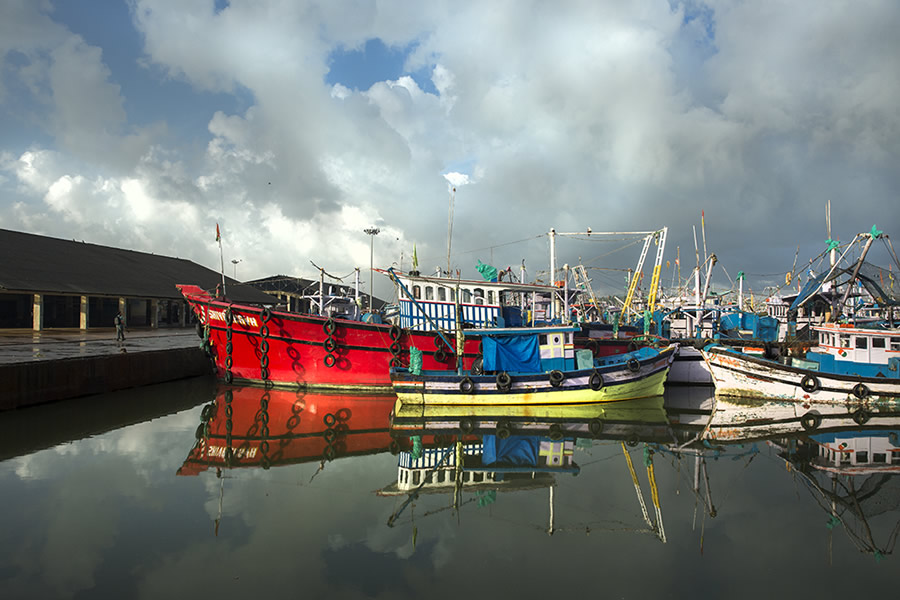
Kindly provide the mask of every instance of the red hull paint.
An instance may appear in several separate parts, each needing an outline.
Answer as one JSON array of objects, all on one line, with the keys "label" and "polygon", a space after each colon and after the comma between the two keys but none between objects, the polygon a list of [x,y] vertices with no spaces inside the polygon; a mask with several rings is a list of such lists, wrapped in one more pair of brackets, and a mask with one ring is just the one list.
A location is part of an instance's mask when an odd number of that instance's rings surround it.
[{"label": "red hull paint", "polygon": [[[391,325],[366,323],[342,319],[333,319],[334,331],[330,336],[326,331],[328,319],[322,316],[271,311],[267,321],[263,307],[237,304],[215,298],[197,286],[179,285],[180,290],[203,325],[209,325],[209,340],[218,378],[228,383],[268,384],[291,388],[384,392],[392,391],[389,373],[392,359],[397,358],[401,366],[409,366],[409,347],[415,347],[423,351],[423,370],[450,370],[456,368],[456,358],[435,333],[400,330],[398,340],[391,338]],[[463,367],[469,369],[478,354],[480,340],[467,337],[463,355]],[[231,313],[231,324],[227,323],[229,308]]]},{"label": "red hull paint", "polygon": [[346,456],[399,452],[401,443],[408,446],[408,440],[397,441],[390,435],[389,416],[396,400],[396,396],[380,395],[340,395],[251,387],[221,386],[214,402],[203,409],[203,421],[198,429],[197,441],[177,475],[196,475],[210,468],[263,467],[329,460]]}]

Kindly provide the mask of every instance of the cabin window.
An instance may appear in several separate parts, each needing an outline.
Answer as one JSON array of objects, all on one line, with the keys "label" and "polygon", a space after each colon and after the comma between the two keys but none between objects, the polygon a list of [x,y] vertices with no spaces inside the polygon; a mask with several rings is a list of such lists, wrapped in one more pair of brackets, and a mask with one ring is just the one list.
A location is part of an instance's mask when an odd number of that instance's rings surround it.
[{"label": "cabin window", "polygon": [[451,302],[455,302],[456,297],[456,293],[454,289],[450,289],[448,290],[449,296],[449,301]]},{"label": "cabin window", "polygon": [[421,474],[418,470],[413,472],[413,477],[412,481],[413,485],[418,485],[420,482]]},{"label": "cabin window", "polygon": [[543,334],[539,334],[539,345],[543,346],[547,345],[547,335]]},{"label": "cabin window", "polygon": [[881,337],[876,337],[872,339],[872,349],[877,348],[884,349],[886,346],[885,342],[885,338]]},{"label": "cabin window", "polygon": [[854,454],[856,454],[856,464],[867,464],[869,461],[869,456],[868,451],[858,451]]},{"label": "cabin window", "polygon": [[875,463],[887,463],[887,457],[885,453],[873,453],[872,458],[872,462]]},{"label": "cabin window", "polygon": [[890,349],[893,351],[900,351],[900,337],[891,337],[890,340]]},{"label": "cabin window", "polygon": [[484,304],[484,290],[480,288],[475,288],[474,291],[475,304],[480,305]]},{"label": "cabin window", "polygon": [[557,334],[556,333],[553,337],[552,342],[553,345],[558,345],[561,343],[560,340],[560,336]]},{"label": "cabin window", "polygon": [[425,299],[428,300],[433,300],[434,298],[434,290],[432,286],[427,286],[425,289]]},{"label": "cabin window", "polygon": [[441,301],[446,301],[446,289],[442,287],[438,287],[438,300]]},{"label": "cabin window", "polygon": [[421,287],[417,285],[413,285],[413,295],[415,299],[420,299],[421,297]]},{"label": "cabin window", "polygon": [[855,338],[855,348],[864,350],[868,348],[868,338],[859,336]]},{"label": "cabin window", "polygon": [[460,298],[461,302],[466,303],[471,303],[472,299],[472,294],[470,290],[466,289],[460,289]]},{"label": "cabin window", "polygon": [[852,347],[850,345],[850,336],[846,334],[841,334],[840,337],[840,342],[839,347],[846,348]]},{"label": "cabin window", "polygon": [[490,304],[495,304],[495,295],[493,290],[489,290],[487,294],[487,302]]}]

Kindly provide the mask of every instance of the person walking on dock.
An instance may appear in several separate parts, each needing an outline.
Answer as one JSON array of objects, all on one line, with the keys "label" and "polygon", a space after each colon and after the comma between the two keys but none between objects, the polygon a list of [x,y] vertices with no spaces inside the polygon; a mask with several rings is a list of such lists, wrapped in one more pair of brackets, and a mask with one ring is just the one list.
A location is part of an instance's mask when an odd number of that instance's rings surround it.
[{"label": "person walking on dock", "polygon": [[125,341],[124,328],[124,318],[120,310],[116,315],[114,320],[116,331],[116,342]]}]

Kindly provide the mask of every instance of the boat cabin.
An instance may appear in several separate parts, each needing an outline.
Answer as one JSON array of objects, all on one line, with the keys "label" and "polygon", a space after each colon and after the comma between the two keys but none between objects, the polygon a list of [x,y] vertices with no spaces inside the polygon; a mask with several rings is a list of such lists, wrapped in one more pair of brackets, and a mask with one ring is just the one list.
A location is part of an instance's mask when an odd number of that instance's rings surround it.
[{"label": "boat cabin", "polygon": [[816,352],[833,356],[835,361],[849,361],[882,365],[888,365],[892,359],[900,360],[900,330],[882,330],[856,327],[848,324],[827,324],[827,325],[812,327],[818,335],[818,345]]},{"label": "boat cabin", "polygon": [[536,373],[556,370],[565,371],[590,368],[593,364],[593,356],[590,350],[575,350],[574,335],[580,328],[569,326],[552,326],[548,327],[493,328],[464,330],[465,335],[476,335],[481,336],[485,372],[504,371],[512,373]]},{"label": "boat cabin", "polygon": [[456,329],[456,308],[458,304],[464,327],[518,327],[531,322],[546,320],[549,316],[550,301],[555,288],[548,286],[502,282],[462,280],[452,278],[409,274],[395,276],[399,286],[399,327],[430,332],[436,328],[452,331]]}]

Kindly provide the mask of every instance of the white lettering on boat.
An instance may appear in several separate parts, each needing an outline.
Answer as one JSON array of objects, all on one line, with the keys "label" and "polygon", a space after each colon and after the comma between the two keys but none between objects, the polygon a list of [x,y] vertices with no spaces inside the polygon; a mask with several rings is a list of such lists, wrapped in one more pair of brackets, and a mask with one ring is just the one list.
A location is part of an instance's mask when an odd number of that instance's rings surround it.
[{"label": "white lettering on boat", "polygon": [[[241,447],[232,449],[234,458],[254,458],[257,452],[257,448],[251,448]],[[207,457],[224,458],[225,456],[226,446],[215,446],[211,445],[207,447]]]},{"label": "white lettering on boat", "polygon": [[[248,327],[253,327],[255,328],[259,326],[257,319],[254,316],[248,315],[233,314],[233,321],[238,324]],[[226,322],[225,311],[210,309],[209,312],[209,318],[217,321]]]}]

